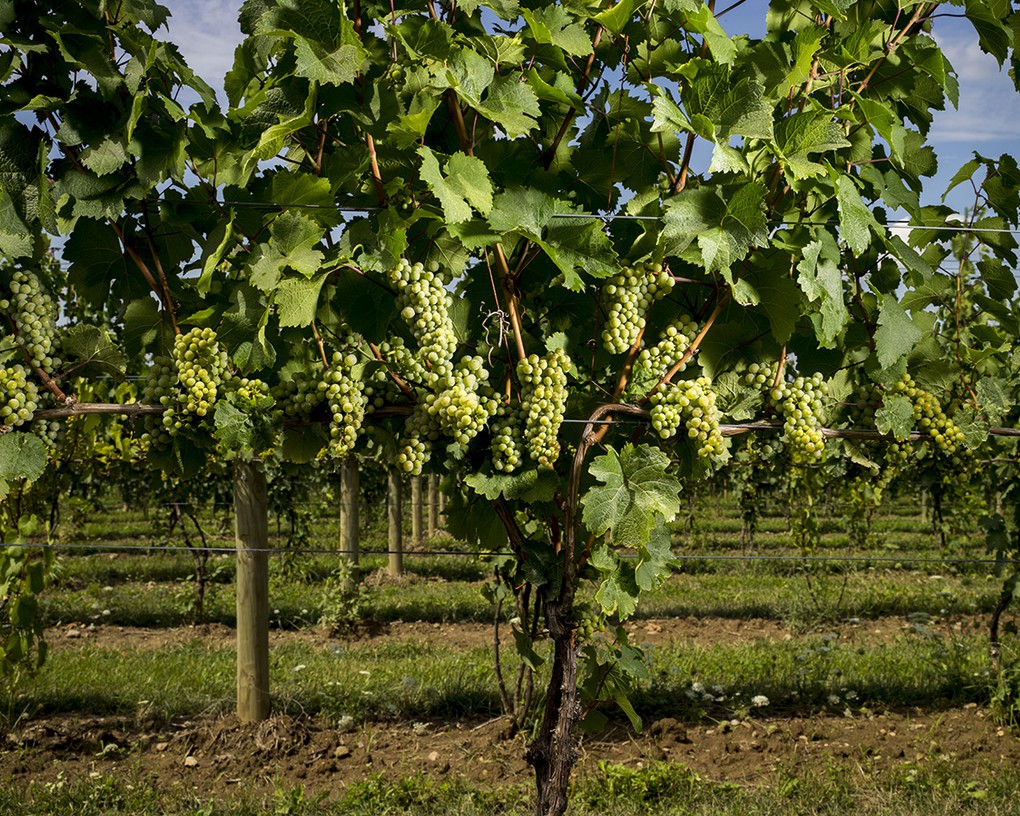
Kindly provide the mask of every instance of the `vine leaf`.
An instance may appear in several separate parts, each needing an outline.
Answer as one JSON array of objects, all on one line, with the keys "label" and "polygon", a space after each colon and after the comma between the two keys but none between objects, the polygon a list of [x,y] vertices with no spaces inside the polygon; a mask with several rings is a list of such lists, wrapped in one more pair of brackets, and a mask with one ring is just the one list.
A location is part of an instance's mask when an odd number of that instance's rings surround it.
[{"label": "vine leaf", "polygon": [[10,432],[0,437],[0,498],[6,496],[10,488],[10,483],[25,480],[31,482],[40,478],[45,471],[48,461],[45,445],[40,438],[30,432]]},{"label": "vine leaf", "polygon": [[120,380],[125,372],[128,361],[109,332],[90,324],[78,324],[70,328],[61,335],[61,342],[65,357],[77,361],[81,368],[76,367],[78,375],[97,374],[111,376]]},{"label": "vine leaf", "polygon": [[844,302],[842,276],[839,264],[839,249],[831,235],[822,231],[819,240],[813,241],[803,249],[803,258],[797,266],[799,286],[810,302],[819,304],[819,317],[814,320],[820,346],[824,348],[833,348],[836,339],[850,320],[850,314]]},{"label": "vine leaf", "polygon": [[887,369],[898,360],[908,354],[921,339],[923,334],[900,304],[896,294],[887,294],[882,296],[877,327],[874,337],[877,360],[881,368]]},{"label": "vine leaf", "polygon": [[897,439],[902,440],[907,438],[913,429],[914,425],[914,415],[913,404],[908,397],[898,394],[889,394],[884,397],[882,407],[877,410],[875,415],[876,427],[878,431],[884,434],[891,434]]},{"label": "vine leaf", "polygon": [[487,215],[493,207],[493,187],[485,164],[479,159],[461,153],[453,154],[442,171],[435,153],[426,146],[422,146],[418,152],[422,159],[421,177],[440,201],[448,223],[457,224],[472,219],[472,206],[483,215]]},{"label": "vine leaf", "polygon": [[321,288],[330,274],[327,272],[310,279],[302,277],[287,277],[280,282],[274,294],[273,301],[278,311],[279,323],[281,327],[306,327],[312,324],[315,319]]},{"label": "vine leaf", "polygon": [[659,449],[646,445],[635,446],[628,443],[619,454],[612,447],[592,462],[590,473],[604,485],[591,488],[581,500],[583,507],[582,519],[588,530],[596,535],[603,535],[611,529],[613,544],[628,547],[645,547],[654,529],[663,521],[671,521],[679,511],[680,482],[670,471],[670,458]]}]

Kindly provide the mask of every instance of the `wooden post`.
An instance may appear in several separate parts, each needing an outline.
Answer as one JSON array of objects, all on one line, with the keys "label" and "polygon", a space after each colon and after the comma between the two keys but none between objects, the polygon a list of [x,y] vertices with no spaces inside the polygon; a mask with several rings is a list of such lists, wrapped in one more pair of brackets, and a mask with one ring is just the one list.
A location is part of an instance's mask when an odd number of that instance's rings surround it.
[{"label": "wooden post", "polygon": [[355,583],[358,579],[358,570],[360,558],[359,511],[360,488],[359,483],[359,466],[355,460],[348,460],[341,466],[341,493],[340,508],[341,512],[340,541],[339,541],[343,559],[347,561],[350,568],[351,580]]},{"label": "wooden post", "polygon": [[412,524],[412,542],[413,546],[420,548],[424,546],[424,534],[423,530],[424,524],[422,480],[422,476],[414,476],[411,480],[411,502]]},{"label": "wooden post", "polygon": [[391,467],[388,471],[387,505],[388,511],[388,548],[389,552],[388,571],[391,576],[399,576],[403,574],[402,509],[402,480],[400,472],[395,468]]},{"label": "wooden post", "polygon": [[437,474],[430,474],[428,478],[428,524],[427,528],[429,537],[433,538],[437,535],[439,526],[438,522],[439,518],[438,507],[439,497],[438,486],[439,478]]},{"label": "wooden post", "polygon": [[270,709],[269,678],[269,663],[268,536],[267,488],[265,474],[260,464],[236,460],[234,471],[235,538],[237,563],[236,578],[237,654],[237,716],[243,722],[257,722],[268,718]]}]

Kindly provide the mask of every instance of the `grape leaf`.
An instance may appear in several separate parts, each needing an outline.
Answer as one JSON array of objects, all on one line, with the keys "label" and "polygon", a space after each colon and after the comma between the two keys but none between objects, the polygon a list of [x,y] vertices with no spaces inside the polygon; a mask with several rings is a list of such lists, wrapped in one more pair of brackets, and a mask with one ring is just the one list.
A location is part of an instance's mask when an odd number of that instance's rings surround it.
[{"label": "grape leaf", "polygon": [[473,215],[472,206],[485,216],[489,213],[493,204],[493,187],[485,164],[477,158],[458,153],[451,156],[444,169],[446,174],[440,170],[439,160],[427,146],[422,146],[418,152],[422,159],[421,177],[440,201],[448,223],[457,224],[471,219]]},{"label": "grape leaf", "polygon": [[837,203],[840,220],[840,234],[854,253],[861,256],[871,243],[871,227],[879,228],[871,210],[865,205],[852,179],[845,175],[839,175],[837,182]]},{"label": "grape leaf", "polygon": [[906,439],[912,431],[914,426],[914,417],[913,404],[909,398],[900,394],[888,394],[884,397],[882,406],[875,413],[876,429],[883,434],[891,434],[898,440]]},{"label": "grape leaf", "polygon": [[836,339],[850,321],[850,314],[844,301],[842,275],[839,263],[840,256],[838,247],[830,234],[822,231],[817,239],[804,247],[802,260],[797,264],[798,280],[801,289],[810,302],[818,304],[819,318],[816,323],[819,343],[822,348],[834,348]]},{"label": "grape leaf", "polygon": [[280,327],[308,327],[314,322],[321,288],[330,273],[326,272],[310,279],[302,277],[288,277],[281,280],[273,295],[273,302],[277,308]]},{"label": "grape leaf", "polygon": [[0,436],[0,478],[9,483],[24,480],[34,482],[42,476],[48,463],[48,459],[45,445],[40,438],[30,432],[13,431]]},{"label": "grape leaf", "polygon": [[876,354],[879,365],[885,370],[910,352],[921,338],[923,334],[903,308],[894,294],[882,295],[877,328],[874,337]]},{"label": "grape leaf", "polygon": [[671,521],[679,510],[680,483],[670,470],[670,460],[661,450],[650,446],[627,444],[619,454],[612,447],[592,462],[590,473],[604,485],[593,487],[582,499],[584,524],[594,535],[602,535],[611,530],[613,542],[620,546],[644,547],[660,519]]}]

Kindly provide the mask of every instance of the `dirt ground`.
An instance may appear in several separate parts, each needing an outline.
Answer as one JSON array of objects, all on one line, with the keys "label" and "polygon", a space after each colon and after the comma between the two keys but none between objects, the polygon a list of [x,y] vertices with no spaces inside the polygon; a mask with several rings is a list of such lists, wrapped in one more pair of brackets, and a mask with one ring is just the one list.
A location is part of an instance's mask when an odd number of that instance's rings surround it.
[{"label": "dirt ground", "polygon": [[[227,799],[243,790],[247,796],[299,785],[309,794],[334,793],[346,785],[376,775],[395,779],[422,772],[441,780],[458,775],[483,786],[528,783],[532,777],[524,761],[525,737],[509,735],[505,720],[344,725],[318,718],[277,715],[258,725],[242,724],[234,716],[196,717],[153,728],[128,717],[101,717],[84,714],[34,718],[20,723],[0,743],[0,776],[19,784],[81,778],[96,774],[155,780],[167,790],[188,789],[204,797]],[[931,761],[952,761],[956,768],[978,780],[1003,763],[1020,763],[1020,738],[993,722],[986,710],[973,704],[956,710],[760,718],[689,726],[669,718],[649,723],[640,735],[619,724],[582,742],[579,774],[593,773],[599,759],[632,766],[663,760],[681,761],[706,779],[753,785],[770,781],[778,767],[800,771],[836,766],[856,775]],[[198,640],[212,647],[234,645],[234,631],[222,626],[165,630],[108,627],[54,629],[48,636],[52,649],[76,649],[86,644],[147,649]],[[783,639],[795,636],[773,621],[680,620],[637,621],[631,629],[643,641],[727,639]],[[365,642],[420,638],[459,647],[491,643],[491,628],[480,625],[410,623],[394,625],[353,636]],[[843,625],[839,637],[873,643],[892,638],[906,626],[902,619]],[[324,642],[334,639],[327,632],[273,632],[273,643],[294,639]],[[958,620],[938,625],[955,628],[972,624]]]}]

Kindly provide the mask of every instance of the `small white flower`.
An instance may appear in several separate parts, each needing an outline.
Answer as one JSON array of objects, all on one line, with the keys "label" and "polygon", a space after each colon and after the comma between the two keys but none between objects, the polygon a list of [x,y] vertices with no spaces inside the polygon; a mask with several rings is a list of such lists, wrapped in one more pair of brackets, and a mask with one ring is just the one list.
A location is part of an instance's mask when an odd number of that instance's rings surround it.
[{"label": "small white flower", "polygon": [[857,699],[858,695],[856,691],[850,690],[845,692],[845,699],[848,701],[852,701]]},{"label": "small white flower", "polygon": [[764,707],[769,705],[770,703],[769,699],[764,695],[757,695],[752,698],[751,703],[752,707]]},{"label": "small white flower", "polygon": [[835,706],[840,704],[840,700],[839,696],[831,693],[828,697],[829,704]]},{"label": "small white flower", "polygon": [[691,688],[693,692],[700,694],[704,693],[705,689],[704,685],[700,682],[696,681],[692,684]]}]

